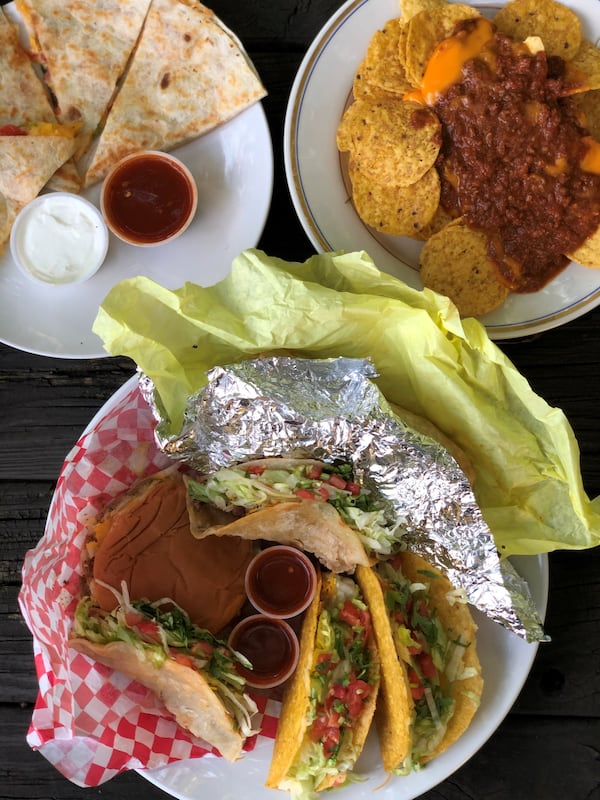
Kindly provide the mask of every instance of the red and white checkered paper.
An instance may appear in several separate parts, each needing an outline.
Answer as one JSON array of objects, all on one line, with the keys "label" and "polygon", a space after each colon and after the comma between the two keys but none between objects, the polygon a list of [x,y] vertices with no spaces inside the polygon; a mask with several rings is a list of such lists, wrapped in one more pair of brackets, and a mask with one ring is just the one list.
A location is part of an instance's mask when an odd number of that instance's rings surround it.
[{"label": "red and white checkered paper", "polygon": [[[22,613],[33,635],[35,663],[40,689],[26,741],[41,752],[66,778],[81,786],[97,786],[123,770],[159,767],[178,760],[216,754],[209,745],[185,732],[150,691],[118,672],[97,663],[68,647],[68,636],[81,590],[80,575],[86,523],[108,500],[123,492],[140,476],[158,471],[172,463],[155,447],[153,415],[133,379],[109,401],[71,450],[62,468],[48,516],[45,532],[37,547],[26,554],[23,569],[23,583],[19,598]],[[274,738],[280,704],[261,696],[255,697],[259,710],[254,727],[260,727],[259,737]],[[257,736],[246,742],[246,751],[254,748]]]}]

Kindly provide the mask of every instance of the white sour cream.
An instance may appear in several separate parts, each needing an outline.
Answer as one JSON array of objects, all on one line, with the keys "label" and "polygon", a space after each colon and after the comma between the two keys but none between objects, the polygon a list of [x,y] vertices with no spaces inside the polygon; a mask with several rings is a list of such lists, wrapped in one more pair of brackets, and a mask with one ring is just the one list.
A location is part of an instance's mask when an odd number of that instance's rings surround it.
[{"label": "white sour cream", "polygon": [[101,214],[93,205],[83,198],[73,194],[58,192],[40,196],[23,209],[14,224],[11,233],[11,249],[14,259],[21,268],[34,279],[49,284],[65,284],[83,281],[92,276],[101,265],[105,258],[108,244],[108,233]]}]

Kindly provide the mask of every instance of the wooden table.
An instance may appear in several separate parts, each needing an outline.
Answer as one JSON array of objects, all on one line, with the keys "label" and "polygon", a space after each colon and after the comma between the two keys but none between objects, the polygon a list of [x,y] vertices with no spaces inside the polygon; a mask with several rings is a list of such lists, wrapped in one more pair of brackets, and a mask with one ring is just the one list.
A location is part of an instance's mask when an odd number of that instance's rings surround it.
[{"label": "wooden table", "polygon": [[[86,796],[117,800],[137,793],[148,800],[168,797],[134,773],[123,774],[98,788],[83,791],[66,780],[24,742],[37,690],[30,636],[17,607],[22,559],[43,533],[46,515],[63,459],[93,414],[134,371],[134,363],[123,357],[86,361],[39,357],[0,344],[0,537],[2,544],[0,567],[0,700],[3,720],[0,729],[0,798],[72,800]],[[600,794],[600,549],[581,552],[561,551],[550,555],[550,594],[546,628],[553,641],[540,647],[529,678],[510,714],[476,756],[441,785],[423,796],[427,800],[538,800],[599,800]],[[211,6],[243,39],[270,93],[264,103],[272,135],[275,160],[275,183],[272,208],[259,246],[272,255],[301,261],[314,252],[298,222],[287,193],[282,156],[283,117],[293,79],[307,46],[340,3],[333,0],[310,3],[287,0],[241,3],[237,0],[215,0]],[[583,483],[590,497],[600,494],[600,431],[598,423],[600,396],[600,308],[577,320],[525,341],[505,342],[500,345],[543,398],[566,412],[580,443]]]}]

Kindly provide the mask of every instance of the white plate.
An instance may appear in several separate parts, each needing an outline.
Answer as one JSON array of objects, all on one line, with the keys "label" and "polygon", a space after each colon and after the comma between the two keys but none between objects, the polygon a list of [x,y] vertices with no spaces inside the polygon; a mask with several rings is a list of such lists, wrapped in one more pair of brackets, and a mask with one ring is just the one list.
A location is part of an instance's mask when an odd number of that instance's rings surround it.
[{"label": "white plate", "polygon": [[[335,797],[341,800],[412,800],[445,780],[477,752],[498,727],[514,703],[527,677],[538,647],[524,642],[475,610],[474,616],[478,625],[478,648],[485,682],[481,705],[469,729],[454,745],[419,772],[405,777],[393,777],[389,780],[381,764],[377,736],[372,730],[355,771],[365,780],[351,783],[335,792]],[[264,784],[268,772],[272,749],[272,744],[264,743],[235,764],[217,758],[184,761],[155,770],[139,771],[140,775],[164,791],[181,800],[197,800],[202,797],[209,797],[213,800],[227,800],[243,796],[244,800],[281,800],[285,795],[278,791],[265,789]],[[527,579],[540,614],[545,614],[548,585],[547,556],[511,558],[520,573]]]},{"label": "white plate", "polygon": [[[514,703],[528,675],[537,651],[537,645],[527,643],[475,610],[474,617],[479,627],[478,648],[484,679],[484,689],[481,704],[470,727],[457,742],[420,772],[404,777],[392,777],[389,781],[382,768],[376,732],[372,730],[356,770],[364,779],[337,790],[334,795],[341,800],[372,800],[375,796],[384,800],[412,800],[446,779],[477,752],[498,727]],[[235,763],[211,756],[193,760],[184,760],[154,770],[138,770],[141,776],[174,797],[183,800],[197,800],[202,797],[209,797],[213,800],[230,800],[239,796],[247,800],[282,800],[285,795],[278,791],[265,789],[264,784],[268,772],[273,744],[261,738],[261,744]],[[518,571],[528,582],[534,601],[542,619],[545,615],[548,592],[548,559],[544,556],[515,557],[513,561]],[[88,424],[81,438],[93,430],[114,411],[138,384],[138,376],[133,376],[109,399]],[[143,471],[145,465],[138,463],[136,469]]]},{"label": "white plate", "polygon": [[[123,243],[111,233],[107,260],[93,278],[81,284],[68,286],[41,286],[24,276],[12,260],[8,247],[0,258],[0,341],[31,353],[64,358],[90,358],[107,356],[100,338],[91,331],[99,306],[111,288],[125,278],[144,275],[173,290],[190,281],[206,286],[216,283],[227,275],[232,261],[240,252],[257,244],[265,223],[271,200],[273,180],[273,155],[270,134],[262,104],[256,104],[219,128],[173,151],[192,171],[198,186],[198,210],[193,222],[184,234],[173,242],[152,248],[139,248]],[[100,184],[81,193],[99,208]]]},{"label": "white plate", "polygon": [[[310,240],[319,251],[366,251],[380,268],[418,289],[422,288],[418,270],[418,260],[422,244],[406,238],[376,234],[361,221],[350,202],[344,184],[336,142],[336,129],[350,95],[354,74],[364,56],[371,36],[389,20],[399,15],[398,0],[348,0],[324,26],[307,52],[293,84],[285,120],[284,151],[287,180],[296,212]],[[492,339],[505,339],[528,335],[558,326],[578,317],[600,304],[600,271],[572,264],[541,291],[533,294],[511,294],[502,307],[480,318]],[[585,0],[564,0],[580,17],[584,34],[595,43],[600,37],[600,17],[596,4]],[[490,15],[503,4],[497,0],[478,0],[475,7]]]}]

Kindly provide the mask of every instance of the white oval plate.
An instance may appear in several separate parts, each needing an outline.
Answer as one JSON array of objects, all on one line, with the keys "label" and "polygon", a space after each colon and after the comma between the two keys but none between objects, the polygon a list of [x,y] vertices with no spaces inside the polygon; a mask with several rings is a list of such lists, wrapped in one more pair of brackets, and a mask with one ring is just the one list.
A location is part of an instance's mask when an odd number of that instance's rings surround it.
[{"label": "white oval plate", "polygon": [[[216,283],[227,275],[232,261],[240,252],[257,244],[263,229],[271,201],[273,181],[273,157],[271,137],[262,105],[256,104],[222,126],[172,151],[190,168],[198,186],[198,210],[192,223],[182,236],[170,243],[151,248],[139,248],[123,243],[111,233],[108,254],[103,266],[91,279],[78,285],[44,286],[35,283],[20,272],[11,257],[8,247],[0,257],[0,341],[24,351],[49,356],[67,358],[93,358],[107,356],[100,338],[91,330],[100,305],[111,288],[122,279],[143,275],[168,288],[175,289],[190,281],[206,286]],[[100,188],[100,183],[81,194],[99,208]]]},{"label": "white oval plate", "polygon": [[[537,644],[529,644],[474,609],[473,614],[478,627],[478,648],[484,679],[484,689],[481,704],[469,728],[458,741],[419,772],[405,777],[388,777],[382,767],[377,736],[373,728],[355,771],[362,779],[336,790],[335,797],[341,800],[412,800],[445,780],[476,753],[499,726],[515,702],[530,671],[537,649]],[[154,770],[138,770],[142,777],[179,800],[197,800],[202,797],[214,800],[230,800],[239,796],[247,800],[281,800],[288,795],[264,787],[269,768],[273,744],[261,738],[259,746],[234,763],[212,756],[191,760],[183,760]],[[546,555],[515,557],[511,559],[519,573],[527,580],[533,599],[542,619],[545,615],[548,595],[548,560]],[[134,375],[112,395],[87,425],[82,438],[109,416],[138,385],[138,377]],[[144,464],[137,464],[142,472]]]},{"label": "white oval plate", "polygon": [[[407,238],[376,234],[361,221],[348,199],[336,144],[336,132],[341,116],[350,96],[353,78],[374,32],[399,13],[398,0],[349,0],[322,28],[304,58],[293,85],[287,109],[284,136],[284,154],[287,179],[295,209],[308,237],[318,251],[366,251],[379,268],[399,278],[412,287],[422,289],[418,266],[422,244]],[[561,325],[586,313],[600,303],[600,270],[587,269],[572,262],[558,277],[535,294],[511,294],[502,307],[480,318],[491,338],[498,340],[530,335]],[[596,3],[585,0],[563,0],[580,18],[584,35],[595,43],[600,37],[600,17]],[[484,13],[491,15],[504,4],[495,0],[478,0],[474,5]]]}]

